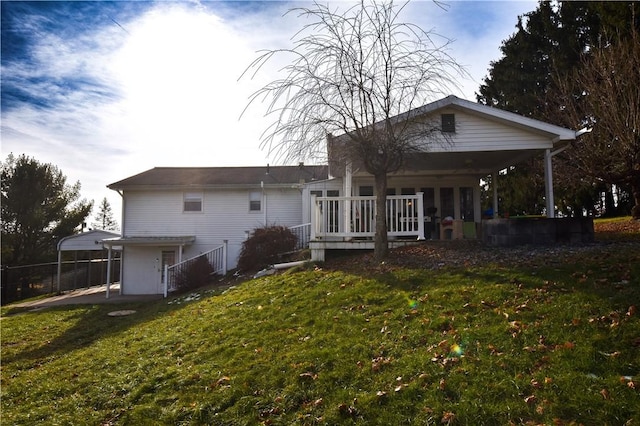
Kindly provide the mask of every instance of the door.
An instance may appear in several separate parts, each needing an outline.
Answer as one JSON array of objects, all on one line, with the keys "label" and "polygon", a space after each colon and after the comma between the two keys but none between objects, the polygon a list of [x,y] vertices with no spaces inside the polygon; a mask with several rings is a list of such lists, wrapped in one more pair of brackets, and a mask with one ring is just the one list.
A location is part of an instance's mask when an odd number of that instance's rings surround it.
[{"label": "door", "polygon": [[164,291],[165,275],[165,266],[170,266],[176,264],[176,254],[175,250],[163,250],[161,253],[161,260],[160,281],[159,285],[161,290]]}]

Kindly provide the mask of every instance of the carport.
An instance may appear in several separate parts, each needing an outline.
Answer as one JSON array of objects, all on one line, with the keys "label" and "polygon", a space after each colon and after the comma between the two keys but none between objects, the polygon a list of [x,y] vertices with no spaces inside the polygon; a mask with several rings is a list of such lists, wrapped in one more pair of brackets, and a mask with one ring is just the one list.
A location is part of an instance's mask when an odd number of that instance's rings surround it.
[{"label": "carport", "polygon": [[[87,251],[91,252],[104,250],[103,239],[119,237],[121,234],[102,230],[93,230],[65,237],[60,240],[57,245],[58,256],[57,283],[57,293],[61,293],[62,254],[65,251],[72,251],[76,252],[81,251]],[[110,270],[108,269],[106,280],[107,288],[108,290],[111,283],[110,280]],[[107,291],[107,299],[108,297],[109,291]]]}]

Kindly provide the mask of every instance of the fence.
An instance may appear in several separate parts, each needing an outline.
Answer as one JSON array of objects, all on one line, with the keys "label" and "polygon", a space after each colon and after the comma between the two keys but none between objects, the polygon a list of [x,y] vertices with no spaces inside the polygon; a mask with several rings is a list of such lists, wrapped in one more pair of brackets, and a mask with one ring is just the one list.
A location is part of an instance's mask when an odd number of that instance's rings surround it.
[{"label": "fence", "polygon": [[[2,266],[1,295],[1,305],[40,295],[56,293],[57,286],[58,262],[46,263],[11,267]],[[60,291],[66,291],[98,285],[106,284],[107,259],[93,259],[95,260],[61,261]],[[118,282],[120,274],[120,258],[112,259],[111,282]]]}]

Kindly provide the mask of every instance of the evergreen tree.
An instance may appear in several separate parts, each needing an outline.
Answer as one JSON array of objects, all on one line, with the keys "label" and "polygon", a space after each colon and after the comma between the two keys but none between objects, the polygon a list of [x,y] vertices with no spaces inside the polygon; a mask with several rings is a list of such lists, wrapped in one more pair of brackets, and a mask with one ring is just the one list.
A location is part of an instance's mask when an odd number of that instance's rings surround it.
[{"label": "evergreen tree", "polygon": [[98,211],[95,216],[95,220],[92,224],[93,228],[104,230],[118,230],[118,224],[114,218],[110,204],[105,196],[102,201],[98,207]]},{"label": "evergreen tree", "polygon": [[[501,45],[503,58],[491,63],[490,71],[476,95],[478,102],[570,128],[582,128],[584,123],[576,122],[567,112],[566,105],[558,102],[561,91],[556,82],[563,81],[582,67],[586,58],[599,48],[621,40],[629,39],[634,30],[640,27],[640,8],[636,2],[573,2],[566,1],[556,3],[540,2],[537,9],[518,18],[517,31]],[[581,139],[574,146],[556,157],[554,163],[555,194],[558,207],[566,213],[581,214],[583,210],[592,211],[594,207],[592,202],[599,199],[598,193],[602,188],[603,178],[595,174],[577,170],[575,166],[581,153],[593,151],[591,147],[583,145]],[[543,173],[542,159],[535,159],[529,162],[518,165],[510,171],[509,185],[515,186],[512,192],[520,194],[519,200],[511,200],[514,211],[535,211],[539,201],[544,195],[544,189],[532,183]],[[563,102],[570,100],[570,96],[564,96]]]},{"label": "evergreen tree", "polygon": [[81,187],[79,181],[72,185],[67,184],[66,178],[58,168],[51,164],[44,164],[23,154],[17,158],[10,154],[1,166],[1,203],[2,265],[21,265],[54,260],[57,242],[62,238],[75,233],[82,229],[82,225],[92,208],[92,203],[85,200],[79,201]]}]

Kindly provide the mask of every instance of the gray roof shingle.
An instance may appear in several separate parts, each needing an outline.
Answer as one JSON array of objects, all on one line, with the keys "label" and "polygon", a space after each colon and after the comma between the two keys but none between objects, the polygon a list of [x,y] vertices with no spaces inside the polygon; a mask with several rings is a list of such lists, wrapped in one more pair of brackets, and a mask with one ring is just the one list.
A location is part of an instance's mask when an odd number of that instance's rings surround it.
[{"label": "gray roof shingle", "polygon": [[264,185],[289,185],[319,180],[324,180],[328,178],[328,166],[300,165],[296,166],[271,166],[249,167],[157,167],[106,186],[110,189],[116,190],[121,189],[147,188],[186,187],[248,187]]}]

